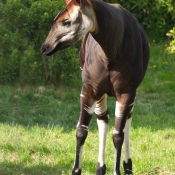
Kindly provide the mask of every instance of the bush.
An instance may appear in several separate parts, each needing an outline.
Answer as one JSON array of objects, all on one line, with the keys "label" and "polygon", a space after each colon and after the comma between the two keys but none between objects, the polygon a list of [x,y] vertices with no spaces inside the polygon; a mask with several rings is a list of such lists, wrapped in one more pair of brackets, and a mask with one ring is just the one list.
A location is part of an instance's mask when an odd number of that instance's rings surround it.
[{"label": "bush", "polygon": [[166,49],[168,53],[173,54],[175,55],[175,27],[172,27],[174,28],[170,30],[167,34],[167,35],[170,39],[170,42],[169,47],[168,45]]},{"label": "bush", "polygon": [[[65,4],[64,4],[63,0],[51,0],[53,1],[43,0],[38,1],[32,0],[25,1],[23,0],[1,0],[0,3],[0,54],[0,83],[19,81],[22,83],[37,83],[39,82],[54,83],[60,80],[65,80],[76,75],[78,68],[79,70],[78,61],[78,52],[79,44],[70,48],[65,51],[58,52],[50,58],[47,58],[41,55],[40,48],[48,33],[54,17]],[[106,0],[109,2],[117,2],[132,12],[143,26],[148,34],[153,36],[156,39],[164,38],[166,31],[169,31],[173,27],[175,18],[175,3],[171,0],[155,0],[151,1],[147,0],[132,0],[128,1],[122,0]]]},{"label": "bush", "polygon": [[[57,80],[62,77],[70,77],[70,71],[74,70],[74,65],[71,64],[78,64],[78,49],[75,47],[70,48],[69,51],[63,51],[56,54],[50,58],[47,58],[41,55],[40,48],[46,37],[49,31],[54,17],[64,5],[63,1],[59,2],[56,0],[48,1],[44,0],[40,1],[30,0],[26,1],[20,0],[5,0],[0,2],[0,17],[1,15],[0,24],[0,66],[0,82],[3,83],[8,81],[12,82],[17,80],[23,83],[47,82],[52,82]],[[65,70],[63,75],[63,70],[69,65],[69,69]],[[63,76],[66,74],[68,76]]]},{"label": "bush", "polygon": [[[164,39],[165,39],[166,33],[169,30],[173,27],[175,19],[175,12],[174,14],[175,9],[175,5],[174,0],[151,0],[153,1],[147,0],[132,0],[128,1],[122,0],[117,0],[117,2],[134,14],[134,15],[142,25],[146,31],[148,35],[157,40]],[[115,0],[111,0],[112,2]]]}]

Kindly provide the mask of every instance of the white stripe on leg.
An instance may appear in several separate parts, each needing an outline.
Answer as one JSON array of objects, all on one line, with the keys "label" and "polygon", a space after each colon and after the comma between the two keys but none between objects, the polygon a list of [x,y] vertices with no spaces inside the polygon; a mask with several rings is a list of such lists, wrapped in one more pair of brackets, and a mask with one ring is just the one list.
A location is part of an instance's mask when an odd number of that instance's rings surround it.
[{"label": "white stripe on leg", "polygon": [[115,114],[115,116],[119,118],[123,116],[123,113],[126,106],[125,104],[122,104],[117,101],[116,100]]},{"label": "white stripe on leg", "polygon": [[132,158],[130,156],[130,130],[132,118],[129,118],[126,122],[124,130],[124,159],[125,163],[128,163],[128,159]]},{"label": "white stripe on leg", "polygon": [[118,175],[116,173],[116,163],[117,159],[116,154],[116,150],[115,148],[114,155],[114,175]]},{"label": "white stripe on leg", "polygon": [[80,149],[79,162],[79,169],[83,168],[82,167],[82,155],[83,151],[83,147],[82,145]]},{"label": "white stripe on leg", "polygon": [[[78,168],[74,171],[77,173],[82,167],[82,158],[83,148],[83,144],[80,149],[79,160]],[[73,168],[75,166],[75,162],[74,161],[74,165]]]},{"label": "white stripe on leg", "polygon": [[105,156],[106,140],[108,128],[108,124],[103,121],[104,120],[99,120],[97,119],[98,126],[99,132],[99,152],[98,161],[100,165],[101,168],[105,163]]}]

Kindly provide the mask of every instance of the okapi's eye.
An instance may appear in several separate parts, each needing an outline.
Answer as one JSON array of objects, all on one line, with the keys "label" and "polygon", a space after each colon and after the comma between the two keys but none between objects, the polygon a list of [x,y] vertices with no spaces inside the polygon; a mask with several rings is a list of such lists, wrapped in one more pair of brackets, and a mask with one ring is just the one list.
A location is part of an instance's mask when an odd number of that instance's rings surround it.
[{"label": "okapi's eye", "polygon": [[71,21],[65,20],[67,21],[63,21],[62,24],[63,26],[70,27],[71,23]]}]

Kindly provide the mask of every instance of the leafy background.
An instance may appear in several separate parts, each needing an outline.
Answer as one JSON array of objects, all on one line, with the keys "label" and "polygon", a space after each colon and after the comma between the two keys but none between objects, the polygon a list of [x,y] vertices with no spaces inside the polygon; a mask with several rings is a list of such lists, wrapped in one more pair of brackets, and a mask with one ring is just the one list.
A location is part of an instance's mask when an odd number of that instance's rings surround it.
[{"label": "leafy background", "polygon": [[[48,33],[53,20],[59,11],[64,5],[64,1],[52,0],[42,0],[38,1],[32,0],[1,0],[0,3],[0,55],[0,83],[3,84],[10,82],[18,82],[21,84],[29,83],[34,84],[38,83],[43,84],[52,84],[57,85],[61,81],[67,82],[66,81],[79,75],[78,57],[78,53],[80,42],[65,51],[62,51],[48,58],[41,55],[40,48]],[[130,0],[129,2],[124,0],[107,0],[107,2],[118,3],[120,4],[133,13],[145,29],[151,40],[161,41],[165,39],[168,31],[174,27],[175,13],[175,3],[171,0]],[[175,45],[172,43],[169,50]],[[173,36],[171,36],[173,41]]]},{"label": "leafy background", "polygon": [[[79,93],[82,85],[78,63],[78,53],[80,42],[65,51],[59,52],[50,57],[45,57],[40,54],[40,48],[47,35],[53,20],[59,11],[65,5],[61,0],[0,0],[0,134],[0,175],[66,175],[70,174],[74,159],[75,145],[76,140],[75,135],[75,128],[79,112]],[[174,144],[175,136],[175,130],[174,92],[175,86],[174,82],[175,76],[174,72],[175,66],[175,33],[174,13],[173,10],[175,11],[174,2],[169,0],[135,0],[125,1],[120,0],[112,2],[117,2],[125,7],[135,15],[144,27],[149,37],[151,50],[148,70],[145,78],[138,90],[135,109],[133,112],[133,122],[131,130],[131,148],[134,174],[145,175],[175,175],[175,170],[174,164],[175,150]],[[91,175],[95,174],[96,163],[98,155],[98,134],[95,117],[93,117],[88,138],[85,145],[84,156],[83,174],[87,175]],[[113,98],[108,98],[108,107],[110,115],[110,126],[108,134],[107,147],[107,173],[112,175],[113,169],[113,156],[114,148],[111,138],[111,134],[113,130],[113,120],[115,101]],[[173,53],[169,56],[165,51],[165,47],[168,52]]]}]

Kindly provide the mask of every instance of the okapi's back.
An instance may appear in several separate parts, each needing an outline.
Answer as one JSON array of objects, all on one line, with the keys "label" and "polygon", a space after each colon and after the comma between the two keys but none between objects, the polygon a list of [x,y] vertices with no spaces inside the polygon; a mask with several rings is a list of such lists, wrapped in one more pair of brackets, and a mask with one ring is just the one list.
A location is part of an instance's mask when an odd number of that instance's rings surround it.
[{"label": "okapi's back", "polygon": [[[141,65],[139,66],[143,66],[143,77],[145,74],[147,69],[149,58],[149,46],[147,37],[145,32],[143,28],[136,18],[127,10],[125,8],[121,7],[123,9],[125,18],[125,31],[124,38],[126,37],[133,45],[134,50],[138,53],[141,52],[140,58],[141,60]],[[131,35],[131,37],[128,36]],[[133,50],[132,51],[133,53]]]},{"label": "okapi's back", "polygon": [[[102,71],[109,72],[111,84],[116,84],[112,86],[114,86],[121,89],[130,84],[133,87],[137,88],[143,79],[146,72],[149,58],[149,47],[147,38],[144,30],[140,24],[134,16],[128,11],[118,4],[111,5],[104,5],[103,2],[99,1],[101,5],[105,7],[109,14],[113,16],[113,19],[109,18],[105,18],[105,16],[101,16],[98,20],[99,26],[99,34],[86,34],[83,40],[80,52],[80,61],[81,67],[85,64],[88,68],[88,61],[95,65],[94,67],[99,71],[99,67],[103,67]],[[91,72],[86,70],[86,74],[93,76]],[[110,31],[108,25],[111,25]],[[101,65],[106,64],[106,67]],[[105,37],[100,37],[103,35]],[[98,47],[94,45],[99,45]]]}]

